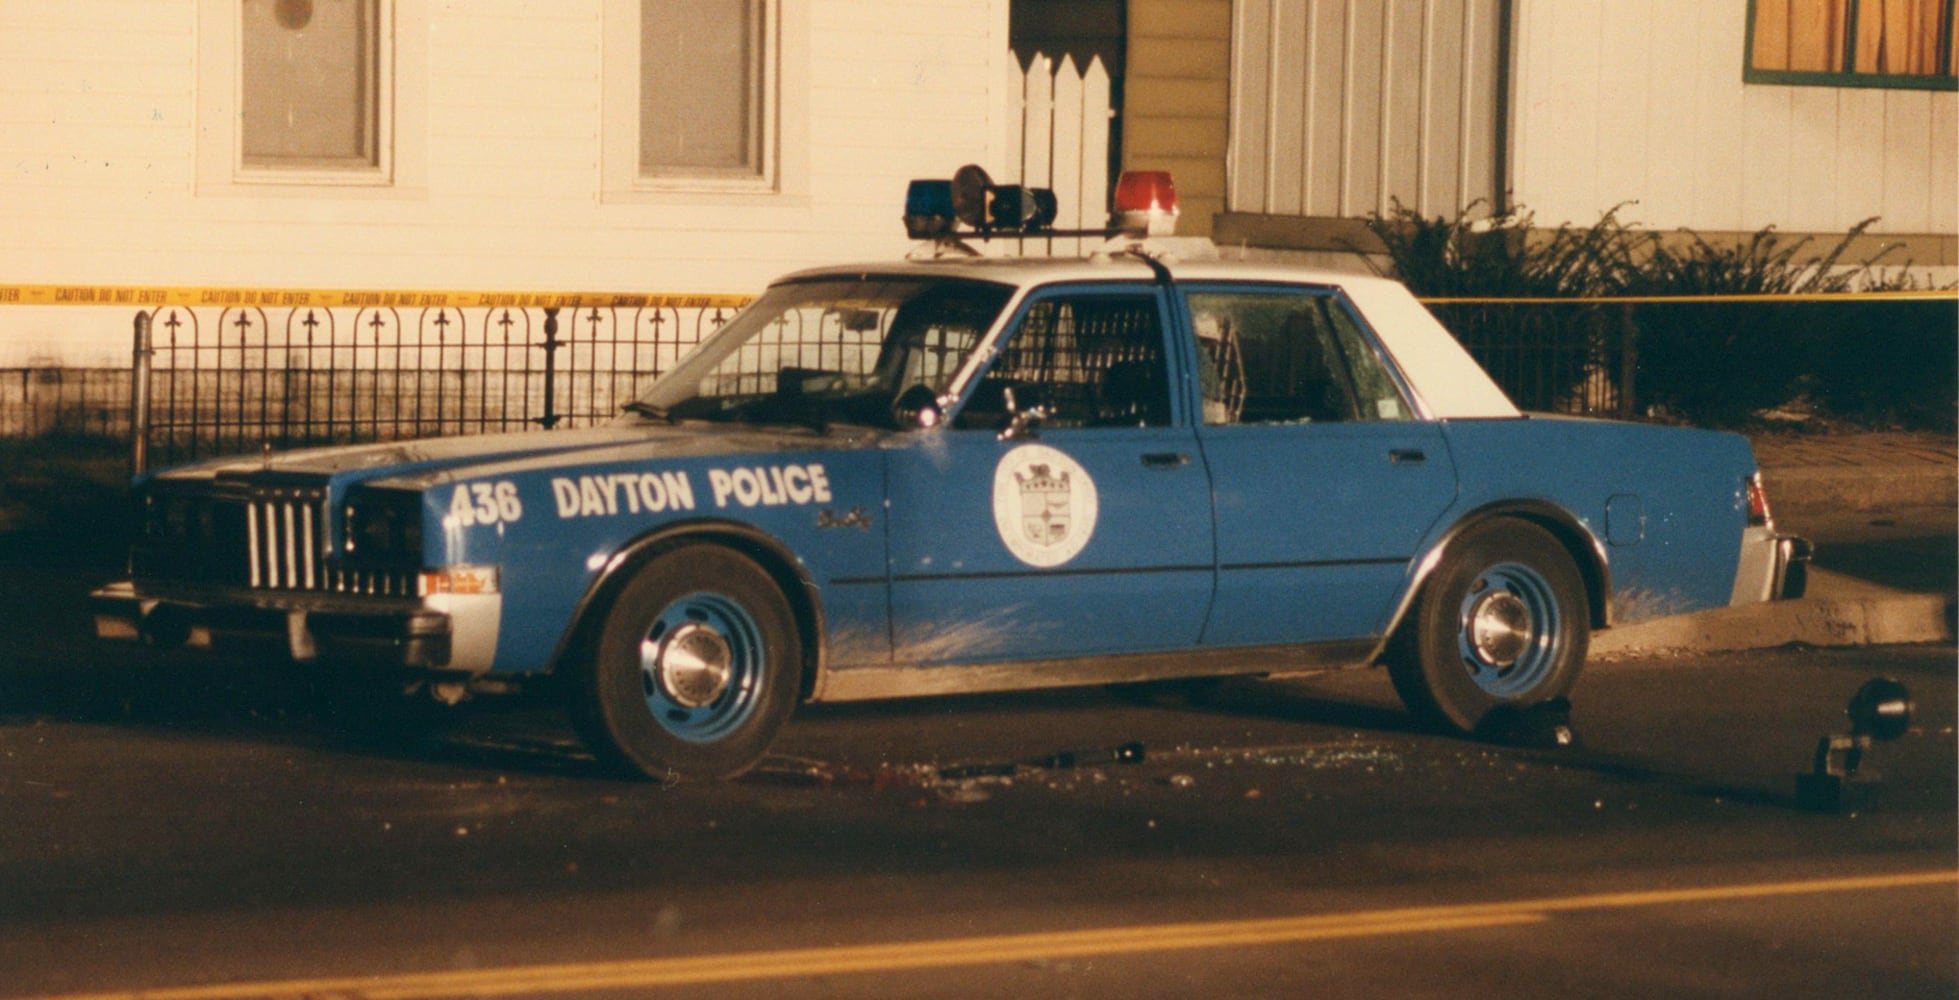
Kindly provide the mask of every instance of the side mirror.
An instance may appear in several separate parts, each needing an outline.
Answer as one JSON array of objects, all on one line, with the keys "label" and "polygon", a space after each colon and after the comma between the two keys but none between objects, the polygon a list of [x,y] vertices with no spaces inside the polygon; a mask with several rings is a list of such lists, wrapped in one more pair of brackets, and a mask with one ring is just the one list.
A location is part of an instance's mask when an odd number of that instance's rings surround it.
[{"label": "side mirror", "polygon": [[943,412],[937,395],[927,385],[915,384],[901,392],[892,404],[892,415],[897,427],[906,430],[922,430],[936,428],[943,421]]},{"label": "side mirror", "polygon": [[1003,390],[1006,409],[1009,415],[1008,424],[999,432],[998,440],[1038,440],[1040,426],[1049,416],[1048,408],[1040,400],[1041,394],[1038,389],[1030,386],[1022,386],[1020,392],[1021,398],[1017,398],[1014,387],[1007,387]]}]

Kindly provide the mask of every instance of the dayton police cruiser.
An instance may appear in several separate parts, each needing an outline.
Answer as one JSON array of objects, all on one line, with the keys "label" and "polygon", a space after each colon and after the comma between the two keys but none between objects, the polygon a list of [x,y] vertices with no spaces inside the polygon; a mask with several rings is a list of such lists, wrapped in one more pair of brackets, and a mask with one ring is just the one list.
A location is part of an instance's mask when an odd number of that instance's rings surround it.
[{"label": "dayton police cruiser", "polygon": [[[959,237],[1040,229],[1053,204],[1044,192],[992,186],[970,168],[955,181],[914,183],[906,222],[938,248],[904,262],[808,270],[782,279],[603,428],[419,441],[204,462],[140,480],[142,523],[129,577],[93,595],[99,635],[175,648],[268,639],[294,661],[385,666],[405,683],[445,694],[554,674],[579,732],[602,761],[658,779],[728,777],[754,766],[797,703],[1384,664],[1411,711],[1429,722],[1468,732],[1499,708],[1523,708],[1566,696],[1584,664],[1590,630],[1648,617],[1799,595],[1807,543],[1775,533],[1747,442],[1729,434],[1522,414],[1404,287],[1386,280],[1219,260],[1191,241],[1120,237],[1086,259],[1007,259],[964,252]],[[1144,230],[1175,214],[1166,177],[1119,184],[1118,209]]]}]

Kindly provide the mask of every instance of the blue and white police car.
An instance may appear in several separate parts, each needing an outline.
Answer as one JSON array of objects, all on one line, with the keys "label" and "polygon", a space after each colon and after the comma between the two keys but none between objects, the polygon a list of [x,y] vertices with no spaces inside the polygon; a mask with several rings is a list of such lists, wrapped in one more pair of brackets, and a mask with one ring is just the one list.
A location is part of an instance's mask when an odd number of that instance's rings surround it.
[{"label": "blue and white police car", "polygon": [[[377,665],[440,693],[551,675],[581,735],[603,762],[658,779],[731,777],[755,765],[798,703],[1385,665],[1410,711],[1436,725],[1471,732],[1498,709],[1521,709],[1567,696],[1586,659],[1589,631],[1650,617],[1800,595],[1807,543],[1775,532],[1748,443],[1730,434],[1522,413],[1402,285],[1383,279],[1218,259],[1198,242],[1119,236],[1085,259],[1013,258],[965,253],[959,236],[1038,227],[1053,204],[1039,192],[992,187],[964,170],[957,181],[914,184],[907,223],[940,248],[901,262],[808,270],[783,277],[604,427],[345,447],[194,464],[139,481],[143,520],[125,579],[93,594],[98,635],[168,647],[271,639],[291,660]],[[1159,178],[1119,186],[1118,209],[1145,231],[1174,209]]]}]

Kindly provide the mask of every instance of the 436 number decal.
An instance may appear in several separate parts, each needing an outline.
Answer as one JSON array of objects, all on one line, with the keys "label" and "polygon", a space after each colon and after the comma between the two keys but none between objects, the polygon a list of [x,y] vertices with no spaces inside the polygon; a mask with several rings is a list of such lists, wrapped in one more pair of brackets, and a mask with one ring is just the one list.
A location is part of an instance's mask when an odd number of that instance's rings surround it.
[{"label": "436 number decal", "polygon": [[460,484],[455,488],[449,508],[449,521],[457,526],[466,527],[515,522],[522,517],[522,506],[515,483],[507,482]]}]

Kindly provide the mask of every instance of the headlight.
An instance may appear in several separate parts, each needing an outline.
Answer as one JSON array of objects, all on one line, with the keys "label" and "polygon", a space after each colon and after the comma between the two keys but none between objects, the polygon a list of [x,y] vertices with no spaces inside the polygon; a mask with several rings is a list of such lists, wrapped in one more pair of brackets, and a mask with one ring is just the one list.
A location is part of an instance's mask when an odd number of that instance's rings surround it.
[{"label": "headlight", "polygon": [[183,541],[210,541],[215,535],[215,511],[213,502],[209,497],[168,492],[156,492],[145,495],[143,503],[144,534],[151,539]]},{"label": "headlight", "polygon": [[419,563],[422,550],[422,515],[420,497],[416,494],[380,495],[351,496],[344,507],[344,531],[342,549],[347,556],[362,560],[381,560]]}]

